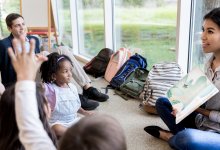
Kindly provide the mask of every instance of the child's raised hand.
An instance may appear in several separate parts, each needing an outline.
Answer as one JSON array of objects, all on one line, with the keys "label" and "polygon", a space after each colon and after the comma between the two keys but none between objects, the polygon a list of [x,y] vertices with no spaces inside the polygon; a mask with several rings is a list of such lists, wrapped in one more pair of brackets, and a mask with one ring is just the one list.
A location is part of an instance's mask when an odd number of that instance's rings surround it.
[{"label": "child's raised hand", "polygon": [[[14,52],[12,48],[9,48],[8,51],[10,57],[12,62],[12,64],[17,75],[17,80],[35,80],[36,74],[38,69],[43,62],[47,60],[47,57],[40,55],[35,56],[34,52],[35,48],[35,40],[31,39],[30,42],[30,49],[28,53],[26,50],[25,41],[25,37],[23,36],[21,37],[20,38],[21,42],[15,39],[13,39],[12,44],[14,48],[15,52]],[[22,52],[19,53],[18,48],[20,44],[22,47]]]}]

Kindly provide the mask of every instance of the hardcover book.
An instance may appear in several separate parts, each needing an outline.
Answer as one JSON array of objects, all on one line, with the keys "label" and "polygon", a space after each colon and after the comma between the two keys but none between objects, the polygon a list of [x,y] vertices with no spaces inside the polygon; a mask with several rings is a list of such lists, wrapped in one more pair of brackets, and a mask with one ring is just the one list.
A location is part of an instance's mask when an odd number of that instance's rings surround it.
[{"label": "hardcover book", "polygon": [[167,96],[173,107],[173,108],[177,110],[176,117],[176,124],[177,124],[181,121],[187,116],[208,100],[213,96],[218,93],[219,90],[214,86],[214,85],[207,77],[198,67],[197,67],[193,69],[178,82],[178,83],[168,90],[167,95]]}]

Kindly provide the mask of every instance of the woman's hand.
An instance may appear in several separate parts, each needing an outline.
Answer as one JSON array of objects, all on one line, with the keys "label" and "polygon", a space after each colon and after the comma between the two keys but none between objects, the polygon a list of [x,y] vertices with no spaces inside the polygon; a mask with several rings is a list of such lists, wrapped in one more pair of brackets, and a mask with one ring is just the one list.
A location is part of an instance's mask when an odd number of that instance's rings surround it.
[{"label": "woman's hand", "polygon": [[[35,56],[34,52],[35,48],[35,42],[32,38],[30,41],[30,49],[28,53],[26,51],[25,42],[25,38],[26,37],[22,36],[20,38],[21,44],[18,40],[14,39],[13,38],[12,44],[14,48],[15,52],[10,48],[9,47],[8,52],[12,62],[12,64],[17,75],[17,81],[22,80],[35,80],[36,74],[38,69],[43,62],[47,60],[47,57],[40,55]],[[18,48],[19,46],[17,45],[22,45],[22,52],[19,53]]]},{"label": "woman's hand", "polygon": [[171,113],[175,118],[178,111],[176,110],[178,109],[173,108],[173,111]]}]

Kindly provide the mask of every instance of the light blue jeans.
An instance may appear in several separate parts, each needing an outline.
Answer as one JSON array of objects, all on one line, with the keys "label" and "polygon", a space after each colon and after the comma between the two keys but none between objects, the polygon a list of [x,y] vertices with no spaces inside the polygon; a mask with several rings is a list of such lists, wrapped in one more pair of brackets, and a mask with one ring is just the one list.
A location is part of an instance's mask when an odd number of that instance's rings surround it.
[{"label": "light blue jeans", "polygon": [[198,114],[194,112],[188,116],[178,124],[175,123],[175,117],[171,114],[172,110],[172,106],[167,98],[163,97],[160,97],[156,102],[156,107],[158,114],[174,135],[172,138],[170,138],[168,142],[171,147],[178,150],[220,150],[220,134],[207,131],[203,131],[196,129],[195,122],[195,116]]},{"label": "light blue jeans", "polygon": [[179,132],[171,138],[170,139],[168,142],[170,146],[174,149],[181,150],[220,150],[220,134],[207,131],[203,131],[196,129],[186,129]]}]

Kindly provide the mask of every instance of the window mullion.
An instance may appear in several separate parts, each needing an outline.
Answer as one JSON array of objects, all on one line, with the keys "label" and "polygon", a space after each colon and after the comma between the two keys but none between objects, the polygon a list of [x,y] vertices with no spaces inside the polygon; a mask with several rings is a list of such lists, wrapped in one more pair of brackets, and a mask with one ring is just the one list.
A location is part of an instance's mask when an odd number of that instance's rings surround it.
[{"label": "window mullion", "polygon": [[185,73],[187,73],[188,69],[188,58],[189,54],[190,36],[190,27],[191,9],[191,1],[193,0],[180,0],[178,1],[177,22],[177,39],[176,43],[177,57],[177,61],[180,65]]},{"label": "window mullion", "polygon": [[77,0],[70,0],[70,5],[71,17],[72,33],[73,53],[77,55],[79,54],[79,44],[78,27],[77,6]]},{"label": "window mullion", "polygon": [[114,5],[114,0],[104,0],[104,17],[105,33],[105,46],[108,48],[114,49],[114,31],[113,33],[114,27],[113,29],[114,25],[114,17],[113,19],[114,15],[113,8],[114,7],[113,3]]}]

